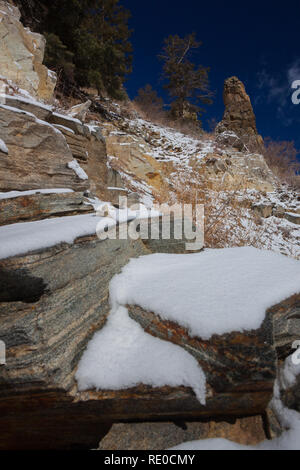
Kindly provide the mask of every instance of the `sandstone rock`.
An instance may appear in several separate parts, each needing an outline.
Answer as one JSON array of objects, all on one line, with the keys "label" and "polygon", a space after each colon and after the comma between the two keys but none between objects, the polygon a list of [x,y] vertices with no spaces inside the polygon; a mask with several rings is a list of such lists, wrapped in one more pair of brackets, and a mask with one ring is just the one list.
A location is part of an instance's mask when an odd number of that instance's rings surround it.
[{"label": "sandstone rock", "polygon": [[250,154],[242,152],[222,153],[224,154],[209,153],[201,160],[204,170],[204,175],[207,185],[213,189],[218,191],[222,188],[224,190],[251,189],[255,189],[259,191],[268,192],[273,191],[276,184],[276,179],[270,170],[261,154]]},{"label": "sandstone rock", "polygon": [[1,99],[2,104],[22,110],[30,113],[35,115],[39,119],[44,121],[48,121],[47,120],[51,114],[51,106],[44,105],[38,102],[32,102],[31,100],[27,100],[20,97],[11,96],[7,95]]},{"label": "sandstone rock", "polygon": [[0,226],[25,221],[40,220],[45,218],[88,213],[93,211],[93,208],[84,197],[82,193],[63,193],[61,194],[40,194],[20,196],[15,198],[4,199],[0,199]]},{"label": "sandstone rock", "polygon": [[107,154],[110,158],[110,165],[112,169],[123,172],[134,177],[137,181],[143,181],[155,190],[159,190],[165,185],[161,165],[151,156],[147,145],[143,139],[129,135],[118,133],[112,133],[106,137],[106,142]]},{"label": "sandstone rock", "polygon": [[14,108],[7,108],[3,105],[0,105],[0,138],[3,139],[9,150],[8,155],[3,154],[0,160],[0,191],[37,189],[50,188],[68,188],[79,191],[83,191],[89,187],[89,182],[79,179],[72,169],[67,168],[67,163],[73,160],[72,154],[63,135],[45,122],[39,120],[34,116],[18,110]]},{"label": "sandstone rock", "polygon": [[169,422],[155,423],[124,423],[114,424],[108,434],[104,437],[100,443],[99,450],[164,450],[173,447],[182,443],[200,439],[219,438],[228,439],[244,445],[254,445],[266,439],[261,416],[254,416],[226,421],[193,422],[187,423],[182,422],[174,423]]},{"label": "sandstone rock", "polygon": [[68,129],[68,128],[72,130],[76,134],[85,136],[90,135],[90,132],[87,126],[86,126],[79,120],[75,118],[67,117],[69,116],[65,115],[59,113],[53,112],[49,118],[48,117],[48,122],[52,124],[61,126]]},{"label": "sandstone rock", "polygon": [[56,75],[50,71],[42,64],[44,56],[45,45],[45,41],[44,37],[25,28],[20,21],[20,14],[19,9],[4,1],[0,1],[0,68],[2,76],[13,81],[17,85],[27,91],[32,95],[50,102],[53,97],[53,93],[56,83]]},{"label": "sandstone rock", "polygon": [[74,159],[78,160],[81,166],[89,177],[90,189],[94,195],[101,199],[110,200],[107,188],[108,184],[108,177],[107,158],[105,141],[101,133],[100,128],[96,128],[92,133],[87,126],[79,126],[75,123],[74,129],[77,130],[72,132],[68,131],[67,128],[56,125],[65,137],[67,143],[72,153]]},{"label": "sandstone rock", "polygon": [[78,119],[82,121],[84,121],[86,117],[86,115],[92,103],[90,100],[89,100],[84,103],[79,104],[74,106],[70,108],[67,114],[72,115],[70,116],[75,117]]},{"label": "sandstone rock", "polygon": [[[239,146],[243,145],[250,150],[261,148],[263,142],[261,136],[258,135],[255,116],[253,110],[250,99],[245,90],[244,84],[236,77],[232,77],[225,80],[223,96],[225,108],[223,119],[216,127],[216,133],[220,142],[223,142],[226,146],[229,143],[227,139],[235,134],[241,142],[237,141]],[[235,145],[233,141],[231,145]]]}]

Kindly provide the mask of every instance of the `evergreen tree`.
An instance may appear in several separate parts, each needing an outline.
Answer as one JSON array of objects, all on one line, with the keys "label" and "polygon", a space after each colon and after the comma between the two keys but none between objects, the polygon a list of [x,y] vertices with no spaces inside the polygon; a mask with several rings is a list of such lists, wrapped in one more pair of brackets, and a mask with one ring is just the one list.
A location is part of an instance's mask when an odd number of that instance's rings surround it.
[{"label": "evergreen tree", "polygon": [[205,110],[199,108],[198,104],[208,104],[212,103],[210,90],[208,76],[209,68],[201,65],[197,66],[190,60],[193,54],[202,44],[196,40],[194,32],[182,38],[177,35],[172,35],[165,39],[162,53],[159,57],[163,62],[163,75],[166,81],[165,87],[168,91],[170,96],[174,99],[171,106],[172,115],[177,118],[183,118],[186,116],[191,116],[196,113],[200,113]]},{"label": "evergreen tree", "polygon": [[25,0],[17,0],[23,7],[23,15],[28,18],[35,5],[43,12],[39,19],[35,19],[35,29],[46,35],[48,40],[46,48],[45,63],[51,68],[61,71],[63,80],[69,82],[73,79],[78,86],[95,86],[100,94],[107,93],[114,98],[122,98],[124,94],[123,85],[126,75],[131,73],[132,51],[129,39],[131,32],[128,26],[129,12],[121,6],[119,0],[50,0]]}]

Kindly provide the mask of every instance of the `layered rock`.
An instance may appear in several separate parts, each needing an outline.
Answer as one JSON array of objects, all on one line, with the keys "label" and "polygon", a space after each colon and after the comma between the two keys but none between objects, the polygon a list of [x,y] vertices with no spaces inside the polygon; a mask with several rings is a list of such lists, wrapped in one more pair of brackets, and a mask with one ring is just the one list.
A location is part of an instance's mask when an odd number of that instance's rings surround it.
[{"label": "layered rock", "polygon": [[152,157],[149,147],[145,141],[141,138],[119,132],[113,132],[106,137],[106,142],[107,154],[110,159],[110,165],[112,169],[118,172],[122,172],[132,177],[136,180],[144,183],[154,190],[161,190],[165,183],[161,165]]},{"label": "layered rock", "polygon": [[20,21],[20,14],[19,9],[4,1],[0,1],[0,76],[12,81],[21,88],[29,92],[30,94],[46,101],[51,101],[53,97],[53,93],[56,83],[56,75],[47,69],[43,64],[45,45],[46,43],[44,37],[25,28]]},{"label": "layered rock", "polygon": [[231,77],[226,80],[224,84],[223,101],[224,99],[225,111],[222,121],[216,126],[217,141],[221,144],[238,148],[240,150],[247,149],[249,150],[260,149],[263,143],[262,137],[258,135],[256,124],[256,120],[250,99],[245,90],[244,84],[236,77]]},{"label": "layered rock", "polygon": [[87,126],[77,119],[73,119],[68,116],[55,113],[51,113],[48,119],[64,136],[74,159],[78,160],[80,164],[89,177],[90,189],[92,193],[101,199],[107,200],[108,192],[108,174],[106,144],[99,126]]},{"label": "layered rock", "polygon": [[[131,391],[120,392],[104,391],[98,395],[96,391],[78,393],[74,376],[78,362],[94,332],[103,326],[109,311],[108,288],[110,280],[131,258],[151,253],[142,240],[100,240],[95,236],[77,239],[73,245],[63,244],[0,261],[0,308],[1,326],[0,337],[7,345],[7,365],[0,369],[0,448],[69,448],[73,446],[95,447],[107,427],[105,423],[123,416],[139,416],[135,411],[136,394]],[[162,392],[154,393],[152,411],[147,412],[147,395],[152,397],[152,391],[142,387],[137,400],[145,415],[153,413]],[[178,401],[174,399],[172,406],[176,412],[181,393],[193,396],[192,391],[175,391]],[[167,393],[171,395],[175,392],[170,389]]]},{"label": "layered rock", "polygon": [[87,199],[79,192],[69,192],[71,193],[45,194],[40,193],[38,194],[26,195],[4,199],[0,199],[0,226],[19,222],[39,220],[51,217],[55,217],[88,213],[93,211],[93,207],[89,204]]},{"label": "layered rock", "polygon": [[0,165],[0,191],[40,189],[45,188],[68,188],[83,191],[89,187],[89,183],[85,180],[81,180],[72,169],[68,168],[68,162],[73,160],[72,154],[62,133],[46,122],[38,119],[32,114],[4,105],[0,105],[0,137],[5,143],[8,149],[8,154],[1,154]]}]

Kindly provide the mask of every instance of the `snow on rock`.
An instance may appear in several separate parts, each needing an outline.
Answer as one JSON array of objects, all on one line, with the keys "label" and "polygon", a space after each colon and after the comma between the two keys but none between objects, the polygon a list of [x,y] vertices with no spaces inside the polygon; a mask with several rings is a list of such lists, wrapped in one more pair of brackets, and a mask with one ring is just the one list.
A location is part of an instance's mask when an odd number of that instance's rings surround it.
[{"label": "snow on rock", "polygon": [[54,188],[50,189],[40,189],[21,191],[14,191],[4,192],[0,193],[0,200],[3,199],[7,199],[26,196],[30,195],[41,194],[57,194],[75,192],[71,189],[67,188]]},{"label": "snow on rock", "polygon": [[74,160],[68,163],[68,168],[73,169],[78,177],[83,180],[87,180],[88,179],[88,175],[86,173],[81,167],[78,163],[77,160],[74,159]]},{"label": "snow on rock", "polygon": [[[300,375],[300,364],[295,364],[293,358],[294,360],[294,355],[290,355],[292,356],[287,357],[285,361],[283,369],[281,370],[280,377],[280,383],[283,389],[288,389],[296,384],[296,380],[298,375]],[[298,350],[296,354],[299,358],[300,357],[299,350]]]},{"label": "snow on rock", "polygon": [[4,153],[8,154],[8,149],[5,143],[1,138],[0,141],[0,151]]},{"label": "snow on rock", "polygon": [[141,326],[129,317],[127,309],[123,307],[117,307],[110,314],[105,327],[94,335],[80,361],[76,375],[78,386],[81,391],[93,388],[114,390],[131,388],[141,384],[149,385],[153,387],[172,386],[182,386],[192,387],[201,404],[205,404],[205,375],[195,359],[181,347],[154,337],[144,332]]},{"label": "snow on rock", "polygon": [[[108,216],[100,216],[97,214],[92,214],[68,216],[41,220],[37,221],[13,224],[0,227],[0,259],[27,253],[34,250],[38,250],[50,247],[63,242],[72,244],[76,238],[89,235],[97,235],[119,223],[124,223],[131,220],[157,216],[157,212],[148,211],[142,204],[137,210],[123,209],[116,209],[109,204],[109,212]],[[99,201],[96,200],[94,207],[99,205]]]},{"label": "snow on rock", "polygon": [[259,328],[264,320],[266,309],[300,291],[300,262],[282,255],[249,247],[210,250],[195,254],[155,254],[132,259],[119,275],[111,281],[111,297],[113,302],[122,305],[137,305],[146,310],[156,313],[163,319],[173,321],[188,329],[190,335],[207,340],[214,334],[223,334],[235,331],[243,331]]}]

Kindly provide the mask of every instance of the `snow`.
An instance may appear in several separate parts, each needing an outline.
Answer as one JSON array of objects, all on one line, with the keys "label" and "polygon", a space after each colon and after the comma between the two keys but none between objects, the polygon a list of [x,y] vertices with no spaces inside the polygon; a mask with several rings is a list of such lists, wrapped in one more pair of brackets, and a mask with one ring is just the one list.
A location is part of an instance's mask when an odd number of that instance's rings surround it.
[{"label": "snow", "polygon": [[86,173],[81,167],[78,163],[76,159],[74,159],[74,160],[68,163],[68,168],[73,169],[78,177],[83,180],[84,180],[88,179],[88,175]]},{"label": "snow", "polygon": [[[146,208],[141,207],[135,211],[127,209],[118,210],[111,206],[110,203],[106,203],[109,207],[109,212],[108,216],[100,216],[97,214],[92,214],[69,216],[48,219],[37,221],[13,224],[0,227],[0,259],[23,254],[32,251],[50,247],[62,243],[67,243],[72,244],[76,238],[89,235],[99,235],[106,229],[116,226],[117,223],[122,223],[139,218],[146,217],[149,213]],[[157,215],[154,211],[153,216]],[[97,201],[97,206],[99,205],[99,201]]]},{"label": "snow", "polygon": [[119,275],[114,278],[111,285],[112,298],[120,305],[138,305],[144,309],[156,313],[163,319],[173,321],[188,329],[190,335],[208,339],[214,334],[222,334],[234,331],[244,331],[259,328],[265,319],[265,310],[300,291],[300,262],[282,255],[249,247],[210,250],[199,253],[177,255],[171,254],[155,254],[132,259]]},{"label": "snow", "polygon": [[53,188],[49,189],[39,189],[23,191],[14,191],[4,192],[0,193],[0,200],[3,199],[7,199],[25,196],[29,195],[42,194],[57,194],[75,192],[71,189],[65,188]]},{"label": "snow", "polygon": [[4,153],[8,154],[8,149],[5,143],[1,138],[0,141],[0,151]]},{"label": "snow", "polygon": [[57,218],[47,219],[38,221],[13,224],[0,227],[0,259],[18,255],[52,246],[64,242],[72,244],[77,237],[94,234],[96,233],[96,226],[100,219],[93,214],[86,215],[68,216]]},{"label": "snow", "polygon": [[4,93],[0,93],[0,97],[5,99],[6,100],[16,100],[27,104],[31,104],[37,106],[46,110],[50,111],[54,108],[53,107],[49,105],[45,105],[45,104],[40,102],[33,98],[29,95],[29,97],[25,97],[17,95],[8,95]]},{"label": "snow", "polygon": [[74,122],[78,124],[82,124],[82,122],[80,120],[73,117],[69,115],[62,114],[55,112],[54,111],[53,116],[54,116],[68,120]]},{"label": "snow", "polygon": [[290,388],[296,384],[297,376],[300,375],[300,363],[295,365],[294,360],[295,356],[297,356],[298,361],[296,362],[299,362],[300,354],[299,355],[300,350],[298,349],[296,353],[286,358],[283,369],[282,370],[280,376],[280,383],[283,389],[285,389],[285,390]]},{"label": "snow", "polygon": [[93,388],[114,390],[131,388],[141,384],[149,385],[153,387],[172,386],[182,386],[192,387],[200,402],[205,405],[205,375],[195,359],[190,354],[180,347],[171,343],[164,341],[145,333],[141,326],[129,317],[127,309],[123,307],[117,306],[111,312],[104,328],[94,335],[80,361],[76,375],[79,390],[81,391]]}]

